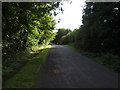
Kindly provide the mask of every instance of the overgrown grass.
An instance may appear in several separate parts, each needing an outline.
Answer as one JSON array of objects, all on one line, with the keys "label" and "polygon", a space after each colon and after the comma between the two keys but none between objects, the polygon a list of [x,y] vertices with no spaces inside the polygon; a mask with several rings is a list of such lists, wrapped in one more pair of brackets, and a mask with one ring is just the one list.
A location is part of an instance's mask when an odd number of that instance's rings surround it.
[{"label": "overgrown grass", "polygon": [[22,62],[31,55],[29,52],[29,50],[25,50],[25,51],[20,52],[15,55],[13,56],[15,57],[10,58],[10,59],[3,62],[2,73],[4,75],[6,75],[12,72],[18,67],[22,64],[19,62]]},{"label": "overgrown grass", "polygon": [[40,52],[42,49],[47,48],[50,46],[48,45],[46,46],[33,46],[23,51],[21,51],[12,56],[10,59],[3,62],[2,71],[2,75],[5,76],[6,76],[13,72],[18,68],[25,62],[27,61],[27,58],[31,57]]},{"label": "overgrown grass", "polygon": [[89,58],[90,58],[95,61],[99,63],[112,70],[116,72],[120,72],[120,57],[118,56],[113,55],[109,53],[96,53],[90,52],[83,50],[79,50],[81,49],[76,48],[72,45],[65,45],[65,46],[78,51],[82,54],[88,57]]},{"label": "overgrown grass", "polygon": [[50,45],[48,46],[39,53],[41,54],[39,54],[35,57],[31,59],[29,59],[29,60],[25,66],[23,67],[22,68],[18,73],[13,76],[15,77],[10,78],[5,84],[3,87],[4,88],[30,88],[34,87],[35,81],[36,78],[39,73],[38,70],[43,64],[45,62],[45,58],[47,54],[47,53],[49,50],[51,46]]}]

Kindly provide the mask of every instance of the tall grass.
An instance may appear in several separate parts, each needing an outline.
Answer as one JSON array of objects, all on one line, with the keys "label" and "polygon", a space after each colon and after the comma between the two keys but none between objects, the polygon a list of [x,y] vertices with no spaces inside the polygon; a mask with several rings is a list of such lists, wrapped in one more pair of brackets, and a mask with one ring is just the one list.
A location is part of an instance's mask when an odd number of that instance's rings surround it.
[{"label": "tall grass", "polygon": [[3,87],[4,88],[29,88],[34,87],[35,82],[37,75],[39,75],[38,69],[42,67],[43,63],[45,62],[45,58],[47,54],[47,52],[50,50],[48,49],[52,46],[47,46],[47,47],[43,49],[40,53],[41,54],[39,54],[35,57],[31,59],[29,59],[28,63],[23,67],[22,68],[18,73],[13,76],[15,77],[10,78],[5,84]]}]

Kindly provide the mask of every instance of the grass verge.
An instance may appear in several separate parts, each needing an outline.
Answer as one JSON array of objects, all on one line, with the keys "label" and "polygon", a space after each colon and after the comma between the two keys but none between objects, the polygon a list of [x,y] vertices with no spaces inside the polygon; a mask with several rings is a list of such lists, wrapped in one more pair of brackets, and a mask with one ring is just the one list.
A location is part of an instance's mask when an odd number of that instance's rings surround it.
[{"label": "grass verge", "polygon": [[47,53],[49,50],[51,46],[48,46],[39,53],[41,54],[39,54],[35,57],[31,59],[27,59],[29,60],[25,66],[23,67],[22,68],[18,73],[13,76],[15,77],[10,78],[3,87],[4,88],[32,88],[33,87],[34,89],[35,80],[39,72],[38,73],[38,68],[42,66],[45,61],[45,56],[46,58]]},{"label": "grass verge", "polygon": [[120,57],[118,56],[113,55],[109,53],[96,53],[90,52],[83,50],[79,50],[81,49],[76,48],[72,45],[65,45],[65,46],[78,51],[83,55],[84,55],[93,60],[106,67],[113,71],[118,72],[120,72]]}]

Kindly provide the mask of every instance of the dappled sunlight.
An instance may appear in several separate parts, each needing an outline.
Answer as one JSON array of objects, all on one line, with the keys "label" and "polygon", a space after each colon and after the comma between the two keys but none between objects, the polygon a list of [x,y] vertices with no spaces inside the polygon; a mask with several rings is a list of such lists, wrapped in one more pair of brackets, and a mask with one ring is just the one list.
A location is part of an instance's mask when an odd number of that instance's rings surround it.
[{"label": "dappled sunlight", "polygon": [[53,46],[49,45],[46,45],[42,46],[32,46],[31,48],[32,52],[31,50],[30,53],[35,53],[39,51],[40,50],[46,49],[47,48],[51,48]]},{"label": "dappled sunlight", "polygon": [[[36,55],[37,57],[41,52],[42,54],[43,50],[48,49],[52,47],[51,45],[47,45],[43,46],[34,46],[33,49],[34,47],[33,51],[28,52],[31,54],[30,58],[29,56],[27,60],[34,60],[35,57],[36,59]],[[40,57],[38,57],[38,58],[39,58]]]},{"label": "dappled sunlight", "polygon": [[56,68],[54,69],[49,71],[49,72],[58,73],[62,73],[64,72],[60,69]]},{"label": "dappled sunlight", "polygon": [[48,45],[44,48],[51,48],[53,46],[50,45]]},{"label": "dappled sunlight", "polygon": [[[61,2],[28,2],[30,3],[24,2],[20,3],[10,2],[6,2],[2,3],[2,19],[2,23],[3,30],[2,37],[3,39],[1,44],[0,42],[0,49],[2,56],[2,64],[0,64],[0,67],[2,67],[3,86],[8,87],[15,88],[22,87],[26,87],[31,88],[34,83],[37,79],[42,81],[44,85],[42,86],[48,86],[53,85],[53,87],[86,87],[101,87],[111,87],[113,83],[112,75],[110,76],[111,72],[107,71],[103,67],[98,65],[99,64],[103,65],[113,70],[113,71],[120,72],[120,43],[119,45],[120,39],[120,27],[119,23],[120,17],[120,8],[119,6],[120,2],[116,3],[111,2],[106,5],[106,3],[89,2],[85,2],[85,0],[64,0]],[[43,85],[39,83],[39,88]],[[41,74],[39,79],[38,74]],[[42,79],[42,74],[43,73],[43,81]],[[100,75],[103,78],[99,78]],[[43,71],[41,73],[42,69],[43,67]],[[93,61],[89,59],[95,60]],[[95,83],[99,81],[99,83]]]},{"label": "dappled sunlight", "polygon": [[57,46],[53,45],[52,48],[55,48]]},{"label": "dappled sunlight", "polygon": [[36,52],[30,51],[31,54],[34,54]]},{"label": "dappled sunlight", "polygon": [[29,60],[33,60],[33,58],[41,52],[42,52],[42,50],[48,49],[52,47],[51,45],[47,45],[43,46],[34,46],[32,47],[32,51],[28,52],[32,55],[27,59]]}]

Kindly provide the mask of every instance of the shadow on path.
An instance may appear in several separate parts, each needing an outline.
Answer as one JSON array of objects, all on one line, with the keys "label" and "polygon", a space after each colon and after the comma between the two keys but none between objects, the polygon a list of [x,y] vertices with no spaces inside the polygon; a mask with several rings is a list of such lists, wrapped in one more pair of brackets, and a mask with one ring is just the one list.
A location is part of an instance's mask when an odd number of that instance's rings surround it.
[{"label": "shadow on path", "polygon": [[42,74],[38,80],[37,85],[36,87],[39,88],[118,88],[118,73],[115,73],[111,71],[97,63],[91,60],[84,56],[83,56],[78,52],[74,50],[72,50],[68,48],[61,45],[53,45],[53,47],[49,52],[47,56],[47,59],[42,71],[39,71],[43,73]]}]

